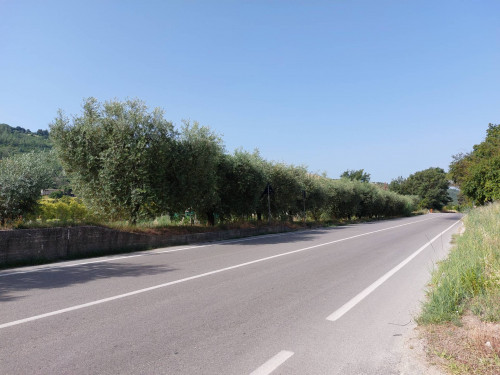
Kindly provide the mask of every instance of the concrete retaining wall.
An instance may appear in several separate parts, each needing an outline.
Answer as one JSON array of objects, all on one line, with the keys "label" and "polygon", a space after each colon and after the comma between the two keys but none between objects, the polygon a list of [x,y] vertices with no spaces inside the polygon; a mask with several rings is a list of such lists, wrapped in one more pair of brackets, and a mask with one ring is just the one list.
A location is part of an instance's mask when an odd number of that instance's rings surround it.
[{"label": "concrete retaining wall", "polygon": [[161,247],[204,242],[208,242],[271,233],[290,231],[291,229],[282,224],[277,226],[243,229],[238,229],[183,235],[156,235],[125,232],[97,226],[85,226],[61,228],[26,229],[6,231],[0,231],[0,266],[13,265],[27,263],[36,263],[81,257],[103,255]]}]

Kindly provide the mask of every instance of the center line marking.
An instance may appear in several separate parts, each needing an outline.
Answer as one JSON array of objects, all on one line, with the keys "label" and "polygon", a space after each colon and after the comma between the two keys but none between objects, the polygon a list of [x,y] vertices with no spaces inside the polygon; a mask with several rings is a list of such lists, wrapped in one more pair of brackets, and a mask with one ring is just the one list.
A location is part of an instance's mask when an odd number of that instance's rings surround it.
[{"label": "center line marking", "polygon": [[177,284],[232,270],[254,264],[289,255],[298,253],[316,248],[357,238],[413,224],[424,221],[428,219],[418,221],[399,225],[361,234],[303,248],[263,258],[208,272],[177,280],[153,286],[106,298],[97,300],[82,304],[30,317],[2,324],[0,324],[0,329],[26,323],[44,318],[61,314],[85,308],[120,299],[166,287]]},{"label": "center line marking", "polygon": [[327,320],[332,321],[336,321],[359,303],[381,285],[388,279],[408,263],[414,258],[421,252],[430,245],[437,239],[461,221],[459,220],[453,224],[449,227],[440,233],[396,266],[373,283],[354,297],[333,313],[326,318]]},{"label": "center line marking", "polygon": [[287,360],[295,354],[290,351],[281,351],[258,368],[249,375],[267,375],[271,373]]}]

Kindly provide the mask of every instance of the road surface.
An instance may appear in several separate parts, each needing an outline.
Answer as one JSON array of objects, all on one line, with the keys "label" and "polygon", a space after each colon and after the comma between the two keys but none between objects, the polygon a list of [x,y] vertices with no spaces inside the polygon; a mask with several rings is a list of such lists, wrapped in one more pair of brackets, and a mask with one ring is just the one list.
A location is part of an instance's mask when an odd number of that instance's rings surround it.
[{"label": "road surface", "polygon": [[459,229],[460,214],[431,214],[422,216],[339,227],[256,237],[216,243],[159,249],[144,252],[0,271],[0,374],[6,374],[385,374],[400,374],[403,342],[410,331],[434,263],[446,254],[451,235]]}]

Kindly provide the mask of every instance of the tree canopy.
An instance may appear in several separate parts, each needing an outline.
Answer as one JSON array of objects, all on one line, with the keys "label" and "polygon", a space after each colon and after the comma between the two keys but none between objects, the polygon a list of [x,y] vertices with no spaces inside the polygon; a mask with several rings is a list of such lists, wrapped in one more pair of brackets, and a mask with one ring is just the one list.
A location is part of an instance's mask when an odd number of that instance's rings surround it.
[{"label": "tree canopy", "polygon": [[20,216],[24,216],[33,212],[37,206],[41,190],[50,187],[53,181],[54,177],[59,171],[59,165],[56,161],[53,152],[42,152],[36,153],[32,152],[13,156],[0,161],[0,221],[2,225],[8,220],[13,220]]},{"label": "tree canopy", "polygon": [[149,113],[144,103],[138,100],[129,100],[125,102],[111,101],[100,104],[95,98],[89,98],[84,102],[82,115],[74,117],[71,122],[61,111],[50,127],[52,138],[61,161],[70,178],[75,191],[94,212],[112,218],[126,217],[135,223],[140,216],[150,216],[165,211],[171,203],[172,176],[168,173],[172,170],[172,156],[175,151],[173,140],[176,136],[172,123],[164,120],[162,110],[156,109]]},{"label": "tree canopy", "polygon": [[410,195],[415,195],[421,198],[419,205],[423,208],[442,209],[451,199],[448,194],[449,184],[445,171],[440,168],[428,168],[428,169],[414,173],[406,179],[400,177],[392,181],[389,187],[390,190],[399,194]]},{"label": "tree canopy", "polygon": [[459,186],[462,193],[477,204],[481,204],[500,199],[500,125],[489,124],[485,140],[479,144],[474,146],[472,151],[467,154],[459,154],[454,156],[449,170],[449,174],[454,183]]},{"label": "tree canopy", "polygon": [[219,136],[206,127],[201,126],[196,122],[192,123],[185,121],[180,133],[174,140],[174,152],[169,156],[170,162],[166,161],[163,167],[171,183],[171,200],[170,207],[179,211],[190,208],[208,220],[210,224],[214,224],[214,214],[220,202],[220,197],[218,193],[218,188],[220,183],[217,171],[224,154],[224,147]]},{"label": "tree canopy", "polygon": [[52,139],[62,164],[70,179],[75,192],[93,212],[109,219],[125,219],[133,223],[142,218],[149,218],[168,213],[173,214],[194,211],[198,217],[214,225],[217,216],[219,221],[268,216],[268,199],[263,193],[268,183],[273,187],[273,193],[269,200],[272,218],[286,220],[308,212],[315,218],[346,218],[402,215],[411,212],[414,200],[386,191],[368,182],[370,175],[362,171],[350,171],[348,178],[337,181],[308,173],[306,167],[266,161],[257,152],[251,153],[241,150],[228,155],[220,137],[209,129],[195,122],[185,122],[181,129],[176,130],[171,122],[166,121],[160,109],[149,110],[144,103],[138,100],[98,102],[94,97],[84,101],[82,114],[68,119],[61,111],[50,127]]},{"label": "tree canopy", "polygon": [[350,179],[348,180],[354,181],[369,182],[370,180],[370,174],[365,172],[364,173],[364,169],[359,169],[361,170],[347,170],[342,173],[340,177],[343,178]]}]

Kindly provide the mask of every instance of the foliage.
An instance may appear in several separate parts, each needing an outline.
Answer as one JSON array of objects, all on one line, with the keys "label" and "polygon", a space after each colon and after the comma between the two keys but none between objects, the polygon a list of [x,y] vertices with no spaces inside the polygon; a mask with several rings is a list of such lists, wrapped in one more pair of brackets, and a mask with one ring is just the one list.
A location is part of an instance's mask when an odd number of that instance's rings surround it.
[{"label": "foliage", "polygon": [[404,184],[405,183],[405,179],[401,176],[400,176],[397,178],[392,180],[390,184],[389,185],[389,190],[395,192],[395,193],[404,195],[406,191]]},{"label": "foliage", "polygon": [[420,319],[420,323],[438,323],[446,321],[456,321],[460,315],[470,308],[472,312],[488,320],[500,321],[500,301],[498,297],[500,293],[500,202],[473,210],[464,219],[466,229],[463,235],[459,237],[447,260],[441,263],[438,268],[433,272],[432,281],[433,288],[428,292],[429,300],[424,306]]},{"label": "foliage", "polygon": [[72,124],[61,112],[51,127],[51,133],[59,156],[70,177],[77,196],[82,197],[86,205],[95,212],[111,220],[126,219],[134,223],[141,218],[149,218],[169,212],[183,212],[187,209],[193,210],[213,223],[213,212],[219,202],[217,169],[224,152],[222,140],[209,129],[198,124],[186,122],[180,133],[174,130],[173,124],[164,120],[162,111],[158,109],[148,113],[146,106],[141,101],[131,100],[124,102],[110,101],[100,105],[95,98],[90,98],[84,103],[82,116],[73,118]]},{"label": "foliage", "polygon": [[172,179],[168,182],[172,182],[171,192],[173,200],[170,206],[181,212],[186,208],[190,208],[214,225],[214,211],[219,202],[219,197],[217,193],[219,181],[217,171],[219,165],[224,154],[224,148],[221,139],[207,127],[200,126],[197,122],[191,123],[185,121],[179,137],[174,143],[174,151],[166,165],[170,165],[170,170],[166,170],[167,175],[172,173]]},{"label": "foliage", "polygon": [[48,137],[48,130],[39,130],[35,133],[32,132],[21,127],[12,127],[6,124],[0,124],[0,159],[2,159],[17,154],[35,151],[44,151],[51,149],[52,145]]},{"label": "foliage", "polygon": [[64,194],[63,191],[55,191],[49,194],[49,198],[54,199],[58,199],[62,198]]},{"label": "foliage", "polygon": [[389,189],[399,194],[420,196],[421,200],[419,204],[422,208],[442,209],[451,199],[448,194],[449,184],[446,174],[442,168],[429,168],[428,169],[414,173],[406,179],[399,178],[391,182]]},{"label": "foliage", "polygon": [[109,101],[101,105],[95,98],[89,98],[84,103],[82,116],[72,118],[72,123],[61,112],[51,125],[51,134],[59,157],[66,171],[69,175],[76,193],[92,211],[110,218],[127,218],[133,222],[143,216],[152,216],[167,210],[171,203],[170,178],[169,174],[173,151],[173,140],[176,134],[171,123],[164,120],[162,111],[158,108],[149,113],[146,106],[140,100],[130,100],[125,102]]},{"label": "foliage", "polygon": [[326,215],[326,207],[328,199],[328,192],[327,188],[328,184],[331,180],[325,177],[314,174],[310,174],[308,173],[305,177],[304,182],[305,202],[304,202],[307,211],[311,216],[314,221],[319,221],[322,217]]},{"label": "foliage", "polygon": [[[299,167],[282,163],[269,163],[267,166],[267,173],[268,179],[274,191],[271,200],[271,210],[273,218],[279,218],[283,220],[289,220],[295,215],[299,214],[302,210],[302,192],[305,187],[305,179],[307,175],[307,170],[303,167]],[[263,197],[261,204],[262,208],[267,207],[267,198]],[[267,209],[263,209],[263,212],[267,212]],[[264,185],[263,190],[266,190]]]},{"label": "foliage", "polygon": [[328,209],[328,213],[331,218],[344,219],[349,219],[354,216],[358,210],[359,205],[361,201],[360,197],[355,194],[355,185],[352,181],[344,180],[330,182],[327,187],[328,189],[328,201],[327,205]]},{"label": "foliage", "polygon": [[233,219],[242,219],[249,216],[258,211],[263,212],[260,208],[260,199],[267,182],[267,176],[265,168],[265,162],[261,157],[257,151],[250,153],[243,150],[237,150],[232,154],[225,154],[220,160],[218,167],[219,184],[218,188],[219,198],[218,212],[222,220]]},{"label": "foliage", "polygon": [[45,198],[40,201],[40,205],[35,214],[42,222],[51,221],[55,221],[65,223],[78,223],[85,222],[92,216],[80,199],[73,197],[63,196],[59,199]]},{"label": "foliage", "polygon": [[[168,214],[180,221],[185,212],[195,212],[197,220],[213,225],[217,222],[247,220],[255,215],[259,219],[268,216],[268,203],[274,220],[290,220],[309,217],[341,220],[354,217],[374,217],[404,215],[412,211],[414,200],[385,191],[369,182],[369,175],[363,171],[350,171],[348,178],[337,181],[308,173],[306,167],[265,161],[259,154],[237,150],[232,154],[226,154],[221,138],[208,128],[186,121],[180,131],[176,131],[171,123],[164,120],[162,111],[157,109],[150,113],[144,104],[137,100],[122,102],[113,101],[100,104],[92,97],[84,102],[82,115],[69,120],[61,112],[51,126],[51,135],[60,159],[76,193],[93,213],[109,220],[127,220],[131,223]],[[263,193],[268,183],[272,186],[272,194],[269,198]]]},{"label": "foliage", "polygon": [[329,190],[328,197],[328,213],[332,218],[345,219],[349,219],[353,217],[365,217],[369,218],[376,217],[388,217],[406,215],[410,215],[412,211],[416,209],[416,201],[415,197],[409,196],[404,196],[385,190],[374,184],[368,184],[357,181],[342,180],[330,181],[328,185]]},{"label": "foliage", "polygon": [[268,162],[262,159],[258,153],[249,154],[238,150],[234,156],[226,155],[219,167],[223,172],[219,181],[220,206],[217,211],[224,217],[248,217],[255,213],[268,217],[268,202],[265,190],[267,183],[270,183],[273,191],[270,197],[271,214],[273,219],[288,220],[299,217],[305,220],[304,213],[317,222],[321,219],[332,220],[341,220],[355,218],[370,218],[409,215],[417,208],[418,198],[414,196],[404,196],[388,191],[377,185],[348,179],[334,180],[308,172],[306,167]]},{"label": "foliage", "polygon": [[344,171],[340,177],[343,178],[350,179],[348,180],[354,181],[369,182],[370,180],[370,174],[365,172],[364,173],[364,169],[359,169],[361,170],[348,170]]},{"label": "foliage", "polygon": [[473,151],[467,154],[461,154],[455,155],[450,167],[449,173],[451,178],[460,188],[462,193],[478,204],[482,204],[500,199],[500,125],[489,124],[485,140],[481,143],[473,147]]},{"label": "foliage", "polygon": [[54,177],[58,171],[58,165],[55,161],[54,156],[52,152],[48,152],[32,153],[34,152],[12,156],[0,161],[0,222],[3,226],[6,221],[15,219],[21,216],[32,213],[36,209],[41,189],[50,187]]}]

